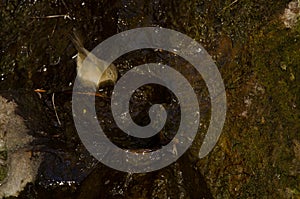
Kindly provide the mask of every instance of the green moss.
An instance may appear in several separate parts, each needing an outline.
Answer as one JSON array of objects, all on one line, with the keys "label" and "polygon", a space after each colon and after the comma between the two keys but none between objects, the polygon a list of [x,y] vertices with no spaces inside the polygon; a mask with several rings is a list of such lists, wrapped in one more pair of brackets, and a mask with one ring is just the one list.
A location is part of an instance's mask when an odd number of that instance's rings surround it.
[{"label": "green moss", "polygon": [[[243,197],[253,197],[254,192],[258,196],[276,196],[283,197],[299,195],[295,191],[291,192],[286,191],[292,187],[291,191],[299,189],[299,176],[290,173],[296,173],[295,168],[291,165],[295,165],[295,156],[293,152],[292,139],[299,139],[299,131],[300,127],[299,123],[300,113],[296,110],[299,105],[299,97],[300,89],[299,85],[300,47],[300,42],[294,42],[300,39],[297,33],[290,30],[283,29],[279,22],[268,27],[265,27],[261,33],[254,36],[253,42],[251,43],[252,49],[251,55],[252,59],[252,70],[265,89],[265,95],[261,98],[254,102],[256,111],[261,109],[265,120],[264,124],[259,126],[260,134],[255,133],[253,137],[247,137],[244,141],[248,140],[247,144],[249,144],[252,151],[244,155],[247,161],[247,166],[259,169],[253,169],[253,175],[249,179],[248,183],[245,183],[243,187]],[[247,135],[252,134],[250,130]]]},{"label": "green moss", "polygon": [[[222,198],[290,198],[300,197],[298,192],[300,185],[298,170],[299,166],[294,150],[293,140],[299,140],[300,119],[299,104],[300,83],[299,79],[300,71],[300,36],[298,30],[286,29],[280,19],[279,14],[286,6],[284,2],[267,5],[261,2],[250,2],[244,1],[227,10],[221,15],[228,16],[224,24],[234,20],[236,26],[224,26],[221,34],[230,34],[233,43],[231,51],[231,61],[225,65],[221,70],[226,85],[228,100],[228,107],[227,118],[221,138],[210,157],[203,160],[208,182],[212,188],[213,195]],[[245,16],[241,16],[242,8],[235,18],[229,16],[231,11],[244,6],[251,8],[257,6],[260,12],[244,11]],[[250,99],[251,103],[248,108],[244,99]]]}]

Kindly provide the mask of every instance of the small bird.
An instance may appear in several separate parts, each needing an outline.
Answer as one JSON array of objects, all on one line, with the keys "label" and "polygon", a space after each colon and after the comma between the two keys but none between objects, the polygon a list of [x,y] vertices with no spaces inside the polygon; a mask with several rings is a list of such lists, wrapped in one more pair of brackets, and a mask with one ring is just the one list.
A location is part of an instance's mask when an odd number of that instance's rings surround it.
[{"label": "small bird", "polygon": [[117,67],[113,64],[106,68],[106,70],[104,69],[105,61],[100,59],[86,49],[84,47],[80,38],[76,32],[74,32],[72,37],[71,35],[71,39],[75,47],[78,51],[77,58],[77,75],[79,78],[82,84],[86,86],[93,86],[97,88],[101,85],[106,83],[111,81],[114,85],[117,80],[118,76]]}]

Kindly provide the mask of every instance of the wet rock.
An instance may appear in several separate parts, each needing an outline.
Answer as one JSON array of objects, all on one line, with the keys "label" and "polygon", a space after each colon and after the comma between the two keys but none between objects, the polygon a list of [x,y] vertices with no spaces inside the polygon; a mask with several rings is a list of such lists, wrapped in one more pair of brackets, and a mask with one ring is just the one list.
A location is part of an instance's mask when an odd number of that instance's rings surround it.
[{"label": "wet rock", "polygon": [[27,129],[24,123],[23,118],[15,114],[16,104],[13,102],[9,102],[4,98],[0,96],[0,139],[1,163],[0,167],[2,171],[7,171],[1,173],[0,192],[0,197],[18,196],[19,192],[23,190],[27,183],[34,181],[37,170],[39,163],[39,157],[32,157],[29,147],[29,143],[33,140],[33,137],[27,134]]}]

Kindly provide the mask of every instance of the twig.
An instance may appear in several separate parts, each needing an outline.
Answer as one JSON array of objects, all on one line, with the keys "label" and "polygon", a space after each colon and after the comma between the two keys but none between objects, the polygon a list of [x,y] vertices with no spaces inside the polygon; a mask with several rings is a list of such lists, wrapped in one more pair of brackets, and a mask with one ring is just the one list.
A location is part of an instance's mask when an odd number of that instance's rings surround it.
[{"label": "twig", "polygon": [[234,1],[224,8],[222,9],[225,10],[232,6],[236,3],[238,2],[238,0],[234,0]]},{"label": "twig", "polygon": [[[83,92],[71,92],[70,90],[70,93],[72,93],[84,95],[97,96],[95,97],[109,98],[109,97],[99,93]],[[42,93],[46,93],[49,91],[42,89],[35,89],[34,92],[38,93],[38,94]],[[67,93],[69,93],[68,91]]]},{"label": "twig", "polygon": [[43,89],[35,89],[34,92],[41,93],[46,93],[47,91]]},{"label": "twig", "polygon": [[52,37],[53,36],[56,29],[58,20],[57,20],[52,31],[51,36]]},{"label": "twig", "polygon": [[235,0],[227,6],[224,7],[220,13],[218,13],[218,15],[226,10],[231,7],[239,1],[237,0]]},{"label": "twig", "polygon": [[54,103],[55,97],[54,99],[55,93],[53,93],[52,96],[52,103],[55,113],[57,120],[59,125],[61,126],[61,123],[58,116],[56,109],[55,102]]},{"label": "twig", "polygon": [[70,16],[68,15],[70,14],[67,14],[63,15],[51,15],[43,17],[32,17],[30,18],[37,19],[45,19],[58,18],[62,18],[66,19],[67,18],[71,20],[72,20]]},{"label": "twig", "polygon": [[69,11],[69,9],[65,2],[63,1],[65,0],[61,0],[63,4],[67,11]]}]

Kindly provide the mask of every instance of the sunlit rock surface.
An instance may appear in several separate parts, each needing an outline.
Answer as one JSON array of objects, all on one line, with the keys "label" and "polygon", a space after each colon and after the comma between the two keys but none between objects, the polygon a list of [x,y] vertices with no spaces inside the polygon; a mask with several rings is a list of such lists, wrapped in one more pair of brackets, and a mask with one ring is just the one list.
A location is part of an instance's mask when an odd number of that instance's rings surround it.
[{"label": "sunlit rock surface", "polygon": [[281,18],[284,23],[284,24],[287,28],[291,28],[295,26],[299,20],[300,16],[300,5],[299,1],[291,1],[288,5],[287,9],[286,7],[283,14],[281,17]]},{"label": "sunlit rock surface", "polygon": [[0,96],[0,134],[1,148],[0,150],[2,155],[0,157],[1,178],[0,187],[0,197],[18,196],[19,192],[23,190],[27,183],[34,181],[37,170],[39,163],[39,158],[35,157],[32,157],[32,154],[29,148],[29,144],[33,139],[33,137],[27,134],[27,130],[22,118],[15,114],[16,104],[8,101],[4,98]]}]

